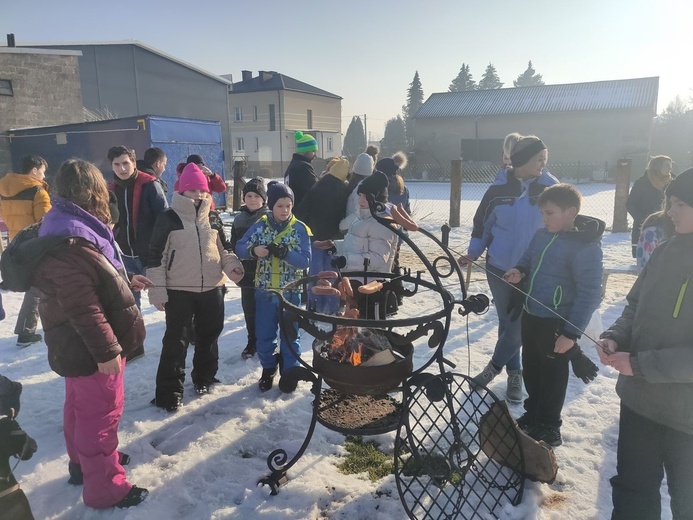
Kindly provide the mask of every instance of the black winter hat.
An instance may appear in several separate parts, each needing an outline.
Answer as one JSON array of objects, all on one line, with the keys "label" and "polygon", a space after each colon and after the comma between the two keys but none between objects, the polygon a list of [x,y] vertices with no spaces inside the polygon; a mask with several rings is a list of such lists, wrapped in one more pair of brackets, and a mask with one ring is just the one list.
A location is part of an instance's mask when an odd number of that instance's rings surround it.
[{"label": "black winter hat", "polygon": [[357,192],[359,194],[363,193],[363,194],[372,196],[375,201],[383,203],[387,202],[388,190],[389,182],[387,176],[382,172],[376,169],[373,174],[365,179],[358,185]]},{"label": "black winter hat", "polygon": [[186,164],[194,163],[195,164],[199,166],[201,165],[204,166],[205,164],[200,154],[192,154],[188,156],[186,160]]},{"label": "black winter hat", "polygon": [[253,178],[244,185],[242,190],[243,198],[250,192],[254,193],[261,197],[266,203],[267,199],[267,192],[264,185],[264,181],[260,178]]},{"label": "black winter hat", "polygon": [[393,176],[397,174],[399,170],[399,168],[393,159],[394,158],[383,158],[376,163],[375,169],[380,171],[384,173],[389,176]]},{"label": "black winter hat", "polygon": [[279,199],[289,197],[294,204],[294,193],[288,185],[280,183],[277,181],[273,181],[269,183],[267,190],[267,201],[268,207],[271,211],[274,206]]},{"label": "black winter hat", "polygon": [[689,168],[681,173],[672,180],[666,189],[666,196],[669,197],[674,196],[693,207],[693,168]]}]

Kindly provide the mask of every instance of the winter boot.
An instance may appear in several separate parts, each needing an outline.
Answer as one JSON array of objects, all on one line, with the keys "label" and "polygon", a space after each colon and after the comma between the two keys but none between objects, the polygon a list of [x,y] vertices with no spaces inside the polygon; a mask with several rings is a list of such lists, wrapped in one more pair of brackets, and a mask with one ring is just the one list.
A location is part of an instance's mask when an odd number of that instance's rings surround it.
[{"label": "winter boot", "polygon": [[507,370],[507,382],[506,399],[511,402],[518,403],[523,400],[523,387],[522,370]]},{"label": "winter boot", "polygon": [[143,488],[138,487],[133,485],[131,489],[125,497],[115,504],[115,507],[122,508],[132,507],[137,505],[146,499],[148,495],[148,490]]},{"label": "winter boot", "polygon": [[261,392],[266,392],[272,388],[274,379],[277,371],[277,367],[271,369],[263,369],[261,377],[259,381],[259,388]]},{"label": "winter boot", "polygon": [[501,370],[500,368],[496,368],[490,361],[482,372],[475,376],[472,380],[473,384],[475,388],[479,386],[487,386],[496,376],[500,374]]},{"label": "winter boot", "polygon": [[18,335],[18,337],[16,345],[22,348],[27,347],[35,343],[42,341],[42,335],[35,333],[30,333],[28,334],[22,334]]},{"label": "winter boot", "polygon": [[562,443],[562,438],[560,430],[560,426],[551,425],[543,423],[538,423],[529,429],[528,434],[529,436],[538,441],[542,441],[552,447],[559,447]]}]

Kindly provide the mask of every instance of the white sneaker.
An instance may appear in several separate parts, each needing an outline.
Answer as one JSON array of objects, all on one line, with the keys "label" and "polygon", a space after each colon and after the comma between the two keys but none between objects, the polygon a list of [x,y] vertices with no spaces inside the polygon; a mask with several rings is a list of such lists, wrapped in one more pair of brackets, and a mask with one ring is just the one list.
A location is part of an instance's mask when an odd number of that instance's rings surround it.
[{"label": "white sneaker", "polygon": [[511,402],[522,402],[523,398],[523,387],[522,370],[507,370],[508,377],[507,378],[507,382],[506,399]]},{"label": "white sneaker", "polygon": [[472,379],[473,383],[479,386],[487,386],[496,376],[500,374],[501,370],[496,369],[490,361],[482,372],[477,375]]}]

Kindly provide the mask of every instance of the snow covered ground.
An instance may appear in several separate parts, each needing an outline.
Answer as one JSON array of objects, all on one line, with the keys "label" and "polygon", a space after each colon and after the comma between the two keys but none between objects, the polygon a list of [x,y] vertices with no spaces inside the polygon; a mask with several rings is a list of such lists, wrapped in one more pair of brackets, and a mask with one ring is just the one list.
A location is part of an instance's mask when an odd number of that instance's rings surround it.
[{"label": "snow covered ground", "polygon": [[[48,368],[45,346],[41,343],[24,349],[15,347],[14,320],[22,301],[19,294],[3,293],[8,318],[0,324],[0,373],[24,383],[20,425],[38,441],[39,450],[30,461],[20,463],[15,473],[30,501],[36,519],[225,519],[229,518],[346,519],[400,519],[406,516],[400,503],[393,474],[375,483],[360,475],[343,475],[336,470],[339,455],[344,455],[344,436],[318,425],[307,451],[289,473],[290,481],[272,498],[267,488],[256,486],[257,479],[267,474],[266,456],[278,446],[293,455],[304,440],[310,418],[312,397],[305,383],[292,395],[283,395],[276,387],[263,395],[256,387],[260,372],[257,358],[243,362],[240,356],[246,337],[238,289],[232,288],[227,295],[225,329],[220,340],[220,383],[209,396],[195,397],[190,382],[186,381],[185,405],[174,415],[150,406],[164,327],[164,314],[153,309],[143,297],[144,318],[147,324],[146,356],[127,366],[125,376],[126,394],[125,411],[120,428],[121,450],[130,454],[132,461],[127,471],[130,481],[151,490],[147,500],[132,510],[94,511],[82,505],[80,488],[67,484],[67,460],[62,433],[63,381]],[[618,403],[614,390],[617,373],[610,368],[600,367],[600,376],[588,386],[571,376],[564,412],[563,445],[555,450],[560,467],[557,481],[551,486],[528,482],[523,501],[518,507],[506,506],[495,512],[503,519],[604,519],[610,517],[610,478],[615,473]],[[461,373],[477,373],[490,358],[496,338],[496,317],[494,311],[469,318],[470,349],[467,345],[466,320],[455,314],[445,352]],[[634,278],[613,275],[599,313],[607,327],[620,314],[625,296]],[[604,244],[606,264],[631,264],[629,234],[606,234]],[[412,183],[417,215],[448,210],[437,197],[427,198]],[[422,295],[402,312],[421,313],[436,306],[435,294]],[[451,246],[464,252],[470,231],[465,227],[452,232]],[[373,437],[387,453],[393,450],[394,433]],[[477,272],[469,292],[489,292],[482,276]],[[415,365],[428,358],[430,350],[423,345],[415,350]],[[505,379],[500,376],[490,387],[500,397],[504,397]],[[309,352],[311,339],[305,332],[302,339],[304,352]],[[472,212],[478,201],[465,201],[465,209]],[[596,352],[588,346],[585,351],[598,363]],[[521,405],[511,405],[513,414],[522,414]],[[666,498],[663,517],[672,515]]]}]

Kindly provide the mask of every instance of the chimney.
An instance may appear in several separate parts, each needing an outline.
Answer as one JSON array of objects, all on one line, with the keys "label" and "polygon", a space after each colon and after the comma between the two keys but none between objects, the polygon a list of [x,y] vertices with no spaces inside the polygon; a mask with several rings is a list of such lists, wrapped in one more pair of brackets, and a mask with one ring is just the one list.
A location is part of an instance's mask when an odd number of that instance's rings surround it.
[{"label": "chimney", "polygon": [[272,79],[276,73],[272,71],[259,71],[260,79],[261,83]]},{"label": "chimney", "polygon": [[15,41],[15,36],[12,32],[11,34],[7,34],[7,47],[14,47],[16,46]]},{"label": "chimney", "polygon": [[252,71],[247,70],[243,70],[242,73],[242,81],[250,81],[252,78]]}]

